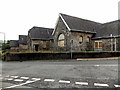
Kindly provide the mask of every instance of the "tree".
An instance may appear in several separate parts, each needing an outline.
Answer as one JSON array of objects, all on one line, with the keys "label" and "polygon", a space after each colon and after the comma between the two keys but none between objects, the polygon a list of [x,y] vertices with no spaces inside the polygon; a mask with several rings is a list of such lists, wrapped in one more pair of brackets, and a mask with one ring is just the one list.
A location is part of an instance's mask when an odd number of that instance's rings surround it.
[{"label": "tree", "polygon": [[2,53],[5,53],[7,49],[8,51],[10,48],[10,41],[8,39],[8,41],[2,44]]}]

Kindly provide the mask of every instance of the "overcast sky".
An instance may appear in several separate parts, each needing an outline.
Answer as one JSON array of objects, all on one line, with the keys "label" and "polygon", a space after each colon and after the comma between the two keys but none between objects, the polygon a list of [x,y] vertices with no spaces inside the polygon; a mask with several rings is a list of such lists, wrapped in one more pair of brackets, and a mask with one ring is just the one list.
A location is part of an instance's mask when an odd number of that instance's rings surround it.
[{"label": "overcast sky", "polygon": [[[34,26],[44,27],[53,28],[55,27],[55,24],[59,13],[62,13],[74,16],[81,18],[90,20],[102,23],[104,23],[116,20],[118,19],[118,4],[119,0],[0,0],[0,32],[5,32],[7,41],[8,40],[16,40],[18,39],[18,35],[27,35],[29,29],[33,27]],[[1,33],[0,35],[0,39],[3,39],[3,35]]]}]

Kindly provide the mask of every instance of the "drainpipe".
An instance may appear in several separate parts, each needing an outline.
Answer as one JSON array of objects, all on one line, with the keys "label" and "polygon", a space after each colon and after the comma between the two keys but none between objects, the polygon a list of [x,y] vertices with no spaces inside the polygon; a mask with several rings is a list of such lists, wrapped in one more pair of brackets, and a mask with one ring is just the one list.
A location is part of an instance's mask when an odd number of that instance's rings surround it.
[{"label": "drainpipe", "polygon": [[71,60],[73,58],[72,54],[72,50],[73,40],[71,40]]},{"label": "drainpipe", "polygon": [[113,51],[113,47],[112,38],[112,34],[110,34],[111,40],[111,51]]},{"label": "drainpipe", "polygon": [[5,44],[5,33],[4,32],[0,32],[0,33],[4,35],[4,46]]},{"label": "drainpipe", "polygon": [[114,43],[115,47],[115,51],[117,51],[116,46],[116,38],[113,39],[115,39]]},{"label": "drainpipe", "polygon": [[[6,36],[5,33],[6,32],[0,32],[0,33],[4,35],[4,49],[5,47],[5,40],[6,42],[5,38],[6,39],[5,36]],[[5,57],[2,58],[5,60]],[[6,53],[6,48],[5,51]]]}]

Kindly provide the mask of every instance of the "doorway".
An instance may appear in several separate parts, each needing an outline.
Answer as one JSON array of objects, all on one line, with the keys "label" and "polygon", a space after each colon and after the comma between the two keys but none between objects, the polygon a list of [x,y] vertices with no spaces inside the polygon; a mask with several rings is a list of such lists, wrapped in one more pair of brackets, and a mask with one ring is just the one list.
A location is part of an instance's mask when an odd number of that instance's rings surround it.
[{"label": "doorway", "polygon": [[39,49],[39,45],[37,43],[35,46],[34,44],[35,50],[36,51],[40,50]]}]

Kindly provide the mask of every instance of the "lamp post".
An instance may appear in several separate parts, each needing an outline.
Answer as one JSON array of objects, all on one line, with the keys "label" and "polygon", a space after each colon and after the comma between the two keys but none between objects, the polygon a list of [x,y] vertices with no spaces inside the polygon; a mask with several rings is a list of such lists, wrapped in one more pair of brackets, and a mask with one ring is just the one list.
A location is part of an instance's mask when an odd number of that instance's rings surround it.
[{"label": "lamp post", "polygon": [[115,51],[117,51],[116,46],[116,37],[114,37],[115,42],[114,40],[115,47]]},{"label": "lamp post", "polygon": [[73,40],[71,40],[71,60],[73,56],[72,55],[72,50]]},{"label": "lamp post", "polygon": [[[4,36],[4,48],[5,46],[5,33],[4,32],[0,32],[0,34],[3,34]],[[5,60],[5,56],[3,59]],[[6,50],[5,49],[5,51],[6,51]]]},{"label": "lamp post", "polygon": [[5,44],[5,33],[4,32],[0,32],[0,33],[4,35],[4,46]]},{"label": "lamp post", "polygon": [[110,34],[111,40],[111,51],[113,51],[113,43],[112,36],[114,35]]}]

